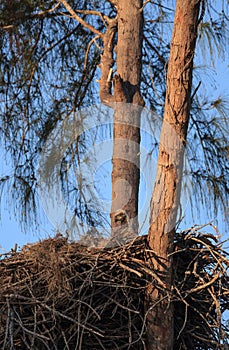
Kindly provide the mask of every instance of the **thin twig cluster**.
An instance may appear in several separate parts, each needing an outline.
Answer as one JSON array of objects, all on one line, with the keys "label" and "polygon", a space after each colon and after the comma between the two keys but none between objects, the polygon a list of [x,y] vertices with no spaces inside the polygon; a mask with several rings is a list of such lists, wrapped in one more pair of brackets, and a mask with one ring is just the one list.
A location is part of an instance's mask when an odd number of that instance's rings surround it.
[{"label": "thin twig cluster", "polygon": [[[24,246],[20,252],[12,252],[2,257],[0,261],[0,348],[4,350],[13,349],[59,349],[63,350],[100,349],[145,349],[146,313],[144,298],[145,290],[150,283],[160,290],[160,296],[164,284],[148,260],[152,252],[147,247],[146,237],[140,237],[122,247],[101,249],[83,247],[77,243],[70,243],[61,235],[35,244]],[[174,247],[174,281],[172,291],[165,291],[164,295],[174,303],[174,322],[175,326],[174,349],[225,349],[227,340],[226,329],[221,323],[221,314],[228,306],[229,281],[227,275],[228,261],[220,246],[207,236],[191,230],[178,235]]]}]

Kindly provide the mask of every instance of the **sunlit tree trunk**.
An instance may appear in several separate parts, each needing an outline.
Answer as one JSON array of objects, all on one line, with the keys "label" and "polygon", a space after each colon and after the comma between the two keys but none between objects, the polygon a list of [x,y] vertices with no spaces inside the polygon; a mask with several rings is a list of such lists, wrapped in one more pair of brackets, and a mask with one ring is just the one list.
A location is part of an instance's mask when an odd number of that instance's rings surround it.
[{"label": "sunlit tree trunk", "polygon": [[[191,92],[192,82],[193,60],[197,35],[198,20],[200,4],[201,0],[177,0],[174,24],[167,75],[167,85],[163,124],[161,135],[156,179],[151,203],[150,230],[149,228],[148,239],[150,248],[161,258],[161,262],[153,258],[154,269],[157,270],[169,294],[172,280],[172,259],[171,255],[173,248],[176,221],[179,205],[181,186],[181,181],[183,168],[184,148],[186,140],[191,102]],[[157,291],[153,286],[148,288],[148,306],[151,307],[147,317],[147,350],[169,350],[173,349],[173,310],[168,297],[162,298],[165,294]],[[156,300],[161,300],[157,305]]]},{"label": "sunlit tree trunk", "polygon": [[119,0],[117,7],[118,29],[118,36],[116,50],[116,54],[117,74],[114,80],[114,100],[115,104],[114,111],[114,144],[112,162],[112,199],[111,220],[112,236],[123,234],[123,228],[127,228],[128,234],[138,234],[138,196],[140,176],[140,112],[139,106],[144,104],[140,96],[141,65],[142,53],[143,17],[141,9],[142,7],[142,0]]}]

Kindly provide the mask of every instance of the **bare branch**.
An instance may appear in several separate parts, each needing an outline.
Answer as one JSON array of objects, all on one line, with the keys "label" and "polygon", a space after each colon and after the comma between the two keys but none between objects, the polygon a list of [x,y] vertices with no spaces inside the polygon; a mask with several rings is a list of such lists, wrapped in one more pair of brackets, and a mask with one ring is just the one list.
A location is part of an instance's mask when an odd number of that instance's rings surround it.
[{"label": "bare branch", "polygon": [[4,26],[0,27],[0,28],[5,30],[14,28],[14,25],[8,25]]},{"label": "bare branch", "polygon": [[149,3],[150,3],[159,7],[166,10],[171,11],[172,11],[173,13],[174,9],[163,5],[160,3],[158,3],[152,0],[146,0],[143,4],[142,8],[139,10],[142,12],[145,6]]},{"label": "bare branch", "polygon": [[150,0],[146,0],[143,4],[142,9],[141,7],[140,12],[142,12],[143,11],[145,6],[152,1]]},{"label": "bare branch", "polygon": [[105,26],[107,21],[108,24],[109,23],[113,20],[101,12],[94,10],[77,10],[74,12],[81,13],[87,15],[94,15],[99,16],[102,20],[104,24]]},{"label": "bare branch", "polygon": [[76,13],[69,4],[68,4],[66,0],[60,0],[59,2],[63,4],[64,6],[68,11],[74,19],[75,19],[82,25],[86,28],[88,29],[100,37],[104,36],[103,35],[103,34],[91,25],[85,21],[79,16]]},{"label": "bare branch", "polygon": [[118,3],[118,0],[108,0],[110,3],[116,7]]},{"label": "bare branch", "polygon": [[170,11],[174,12],[174,8],[169,7],[161,4],[161,3],[156,2],[152,0],[146,0],[143,5],[143,7],[139,10],[141,10],[148,4],[146,3],[150,3],[159,7],[160,8]]},{"label": "bare branch", "polygon": [[[100,37],[98,36],[97,36],[93,38],[88,45],[87,50],[85,55],[84,66],[84,70],[86,70],[88,59],[89,54],[90,50],[91,47],[94,42],[96,44],[96,40]],[[97,46],[98,48],[98,45],[96,45]]]},{"label": "bare branch", "polygon": [[52,13],[54,11],[59,7],[60,3],[58,2],[54,7],[46,11],[38,12],[37,14],[38,16],[42,16],[48,13]]}]

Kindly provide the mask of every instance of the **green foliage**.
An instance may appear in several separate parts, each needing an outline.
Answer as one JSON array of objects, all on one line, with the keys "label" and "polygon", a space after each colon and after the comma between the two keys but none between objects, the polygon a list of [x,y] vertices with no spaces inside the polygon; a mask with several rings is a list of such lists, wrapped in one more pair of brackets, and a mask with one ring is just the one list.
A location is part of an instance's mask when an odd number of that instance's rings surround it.
[{"label": "green foliage", "polygon": [[[102,50],[100,39],[95,46],[91,41],[94,36],[67,13],[65,8],[56,1],[3,0],[0,5],[0,131],[2,135],[2,143],[13,164],[13,171],[2,177],[0,184],[13,200],[17,215],[20,220],[31,224],[38,205],[36,193],[37,189],[37,164],[42,147],[52,131],[65,117],[80,108],[98,102],[98,86],[96,79],[100,73],[97,68]],[[192,199],[208,203],[212,202],[215,210],[220,209],[225,210],[229,194],[228,173],[228,145],[227,108],[226,101],[219,97],[212,101],[208,96],[201,97],[201,89],[194,93],[187,147],[193,183]],[[174,11],[169,0],[147,3],[144,9],[145,22],[143,35],[142,78],[141,90],[147,106],[162,116],[166,87],[166,72],[170,46],[169,47]],[[217,12],[213,2],[208,2],[208,6],[205,10],[205,16],[199,26],[199,47],[208,48],[211,55],[224,52],[227,35],[228,21],[226,10]],[[74,10],[86,10],[100,11],[113,18],[116,13],[110,2],[72,0],[68,2]],[[104,22],[100,16],[79,13],[81,17],[101,32],[105,31]],[[90,215],[84,203],[77,202],[79,215]],[[200,80],[194,79],[194,90]],[[63,181],[69,180],[63,172],[62,177]],[[208,191],[202,191],[205,183]],[[210,59],[208,53],[203,60]],[[84,59],[88,52],[86,66]],[[68,158],[66,153],[66,158],[70,163],[72,158]],[[89,43],[93,44],[87,52]],[[83,139],[79,141],[86,147]],[[71,188],[62,184],[66,190]]]},{"label": "green foliage", "polygon": [[202,202],[208,210],[209,219],[214,211],[215,216],[220,209],[226,214],[228,209],[229,181],[228,175],[229,171],[229,141],[228,118],[229,107],[227,102],[220,98],[215,101],[210,101],[206,99],[202,101],[196,97],[193,107],[188,140],[188,150],[190,157],[191,174],[193,179],[194,191],[196,198]]},{"label": "green foliage", "polygon": [[[84,68],[84,58],[90,38],[86,36],[85,30],[77,23],[56,10],[50,11],[56,3],[41,1],[7,1],[1,3],[1,13],[0,70],[1,89],[0,122],[0,127],[7,153],[12,159],[14,171],[9,177],[9,187],[18,216],[22,222],[25,218],[34,220],[32,213],[36,211],[36,185],[37,177],[36,170],[38,158],[42,146],[59,121],[74,110],[85,104],[90,103],[95,93],[93,92],[95,88],[91,82],[94,77],[99,56],[97,49],[92,50],[85,69]],[[79,5],[84,7],[82,0]]]}]

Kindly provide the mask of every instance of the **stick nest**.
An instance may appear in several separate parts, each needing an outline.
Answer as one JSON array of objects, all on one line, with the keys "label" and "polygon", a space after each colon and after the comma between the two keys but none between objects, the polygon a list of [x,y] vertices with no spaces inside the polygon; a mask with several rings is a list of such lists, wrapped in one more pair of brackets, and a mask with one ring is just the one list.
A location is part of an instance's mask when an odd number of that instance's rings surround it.
[{"label": "stick nest", "polygon": [[139,237],[132,242],[121,247],[109,248],[102,250],[84,247],[76,243],[70,243],[61,235],[30,245],[24,246],[21,251],[2,255],[0,262],[0,349],[33,349],[84,350],[145,349],[146,314],[144,298],[146,288],[151,284],[159,290],[159,294],[162,299],[167,298],[174,304],[174,350],[191,349],[228,349],[228,333],[227,325],[222,323],[222,313],[228,308],[229,282],[227,271],[229,264],[226,254],[212,235],[202,234],[192,229],[176,235],[173,255],[174,279],[172,292],[163,288],[163,282],[154,269],[151,262],[153,252],[148,249],[146,237]]}]

